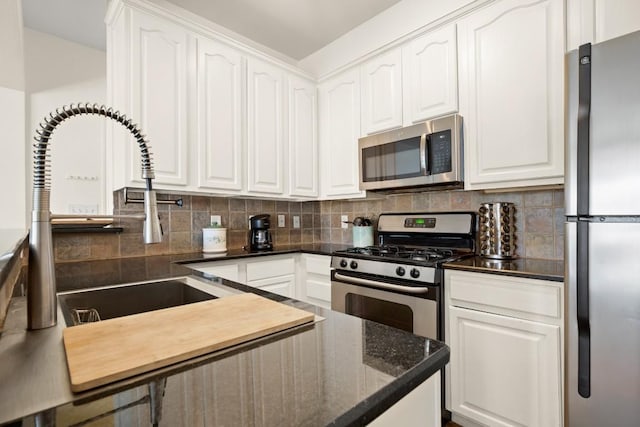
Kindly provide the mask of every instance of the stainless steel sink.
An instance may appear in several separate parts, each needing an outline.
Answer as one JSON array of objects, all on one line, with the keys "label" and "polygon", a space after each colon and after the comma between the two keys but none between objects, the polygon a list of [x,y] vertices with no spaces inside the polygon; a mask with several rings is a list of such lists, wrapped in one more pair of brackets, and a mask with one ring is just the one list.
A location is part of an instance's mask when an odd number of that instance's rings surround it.
[{"label": "stainless steel sink", "polygon": [[201,282],[184,277],[176,279],[152,282],[128,284],[109,287],[87,289],[62,293],[58,293],[58,299],[65,322],[67,326],[73,326],[78,324],[114,318],[214,299],[234,293],[218,287],[208,289]]}]

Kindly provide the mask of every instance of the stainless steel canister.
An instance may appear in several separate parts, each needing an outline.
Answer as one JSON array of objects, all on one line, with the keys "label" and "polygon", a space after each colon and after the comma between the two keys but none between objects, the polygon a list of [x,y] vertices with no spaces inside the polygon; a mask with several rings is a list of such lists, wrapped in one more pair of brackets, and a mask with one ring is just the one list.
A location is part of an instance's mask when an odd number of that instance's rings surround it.
[{"label": "stainless steel canister", "polygon": [[484,257],[495,259],[511,259],[516,257],[515,212],[515,207],[514,203],[498,202],[496,203],[485,203],[480,206],[479,211],[479,241],[480,255]]}]

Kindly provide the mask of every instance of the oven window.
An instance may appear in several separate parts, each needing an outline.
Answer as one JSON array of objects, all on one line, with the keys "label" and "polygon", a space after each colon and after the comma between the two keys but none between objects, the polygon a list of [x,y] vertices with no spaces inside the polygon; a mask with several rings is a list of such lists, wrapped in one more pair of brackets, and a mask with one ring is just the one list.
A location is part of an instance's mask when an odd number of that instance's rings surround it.
[{"label": "oven window", "polygon": [[347,293],[345,299],[345,312],[348,314],[407,331],[413,333],[413,312],[410,307],[397,303],[351,293]]},{"label": "oven window", "polygon": [[374,146],[362,149],[362,177],[364,182],[372,182],[401,179],[422,176],[420,157],[420,144],[421,136],[407,139],[390,143]]}]

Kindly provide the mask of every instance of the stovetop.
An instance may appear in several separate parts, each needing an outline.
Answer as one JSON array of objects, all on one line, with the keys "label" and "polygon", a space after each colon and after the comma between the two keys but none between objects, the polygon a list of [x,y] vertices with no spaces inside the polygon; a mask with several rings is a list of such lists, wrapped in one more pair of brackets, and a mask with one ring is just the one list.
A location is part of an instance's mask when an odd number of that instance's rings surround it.
[{"label": "stovetop", "polygon": [[353,256],[363,259],[390,261],[401,263],[408,261],[408,263],[418,265],[433,266],[443,262],[451,261],[474,255],[470,252],[457,249],[445,248],[423,248],[409,247],[398,245],[381,245],[379,246],[355,247],[336,252],[335,255]]},{"label": "stovetop", "polygon": [[377,241],[380,245],[363,247],[355,247],[333,253],[331,264],[333,269],[343,275],[366,275],[424,283],[435,283],[441,275],[440,268],[442,263],[461,259],[475,255],[476,224],[474,212],[443,212],[441,213],[397,213],[381,214],[378,219],[377,230]]}]

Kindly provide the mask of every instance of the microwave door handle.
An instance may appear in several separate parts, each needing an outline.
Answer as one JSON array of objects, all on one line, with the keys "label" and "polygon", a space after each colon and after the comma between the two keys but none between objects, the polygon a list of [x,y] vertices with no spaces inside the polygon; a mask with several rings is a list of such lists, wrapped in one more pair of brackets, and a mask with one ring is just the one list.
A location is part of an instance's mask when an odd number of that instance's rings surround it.
[{"label": "microwave door handle", "polygon": [[428,176],[428,171],[429,166],[427,163],[428,156],[427,139],[427,133],[422,133],[420,141],[420,154],[421,176]]}]

